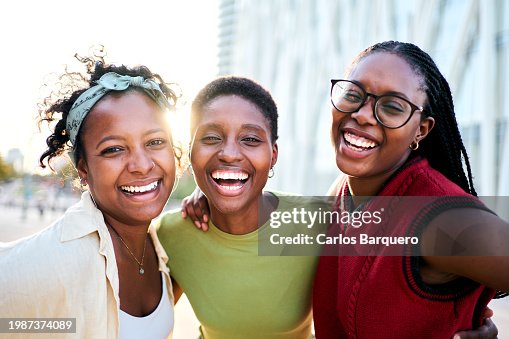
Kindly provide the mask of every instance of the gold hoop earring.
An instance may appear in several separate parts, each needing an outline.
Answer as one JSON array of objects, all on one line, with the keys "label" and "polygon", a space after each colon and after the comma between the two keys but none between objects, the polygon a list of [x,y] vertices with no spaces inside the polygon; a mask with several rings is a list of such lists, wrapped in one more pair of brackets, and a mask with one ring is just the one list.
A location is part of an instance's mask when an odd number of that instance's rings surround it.
[{"label": "gold hoop earring", "polygon": [[268,178],[270,178],[274,177],[274,173],[275,174],[272,166],[269,171]]},{"label": "gold hoop earring", "polygon": [[87,186],[87,180],[85,178],[79,177],[79,182],[81,190],[84,191],[86,186]]},{"label": "gold hoop earring", "polygon": [[409,147],[412,151],[416,151],[419,147],[419,142],[417,141],[413,141],[409,146]]}]

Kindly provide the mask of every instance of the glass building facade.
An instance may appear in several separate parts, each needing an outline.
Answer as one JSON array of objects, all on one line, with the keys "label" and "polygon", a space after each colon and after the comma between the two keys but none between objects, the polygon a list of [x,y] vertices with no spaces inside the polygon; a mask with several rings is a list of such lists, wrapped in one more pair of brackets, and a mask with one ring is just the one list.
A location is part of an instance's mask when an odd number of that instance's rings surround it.
[{"label": "glass building facade", "polygon": [[508,64],[509,22],[509,2],[501,0],[318,0],[222,0],[220,4],[219,37],[219,70],[221,74],[238,74],[254,78],[271,91],[278,105],[280,116],[279,161],[275,168],[276,174],[269,182],[269,187],[306,194],[324,194],[338,173],[329,136],[331,107],[329,97],[330,78],[342,77],[351,59],[360,51],[376,42],[387,40],[409,41],[418,45],[432,56],[451,85],[458,119],[466,148],[471,160],[476,188],[480,195],[509,195],[509,109],[505,103],[509,90]]}]

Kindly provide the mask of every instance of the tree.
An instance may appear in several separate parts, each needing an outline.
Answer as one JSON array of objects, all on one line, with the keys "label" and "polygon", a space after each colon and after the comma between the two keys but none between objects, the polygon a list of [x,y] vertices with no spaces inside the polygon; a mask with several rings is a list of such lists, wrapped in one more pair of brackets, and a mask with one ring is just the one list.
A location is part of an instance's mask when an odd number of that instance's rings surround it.
[{"label": "tree", "polygon": [[0,181],[3,181],[8,180],[14,177],[15,177],[16,173],[13,166],[4,160],[2,156],[0,154]]}]

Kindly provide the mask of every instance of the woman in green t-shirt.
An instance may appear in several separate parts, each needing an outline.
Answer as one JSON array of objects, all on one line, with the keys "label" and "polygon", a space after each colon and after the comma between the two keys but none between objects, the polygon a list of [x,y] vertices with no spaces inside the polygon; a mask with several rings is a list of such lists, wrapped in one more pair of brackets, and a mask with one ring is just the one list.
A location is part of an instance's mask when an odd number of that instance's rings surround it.
[{"label": "woman in green t-shirt", "polygon": [[237,77],[223,77],[215,80],[204,87],[194,100],[192,104],[190,157],[195,180],[210,202],[210,231],[205,233],[193,226],[191,219],[182,219],[180,210],[163,215],[158,222],[158,235],[169,256],[168,264],[176,287],[176,298],[185,292],[201,324],[200,333],[203,338],[310,338],[312,327],[311,301],[312,283],[317,261],[317,256],[258,256],[258,238],[268,234],[270,229],[266,218],[273,212],[291,205],[287,197],[279,193],[263,191],[265,185],[278,156],[277,135],[277,108],[270,94],[253,80]]}]

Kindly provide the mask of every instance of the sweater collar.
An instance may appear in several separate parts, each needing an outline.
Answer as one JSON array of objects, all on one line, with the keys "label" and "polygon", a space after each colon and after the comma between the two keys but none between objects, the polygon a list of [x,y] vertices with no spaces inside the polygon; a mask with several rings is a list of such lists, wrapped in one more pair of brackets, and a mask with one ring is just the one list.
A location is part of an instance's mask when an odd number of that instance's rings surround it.
[{"label": "sweater collar", "polygon": [[[425,167],[429,165],[427,159],[419,155],[417,156],[411,157],[386,180],[379,191],[376,195],[379,196],[381,195],[386,196],[396,195],[395,193],[399,186],[399,183],[402,178],[406,178],[405,172],[411,171],[417,167]],[[347,177],[348,176],[344,175],[343,182],[340,187],[341,187],[338,193],[339,196],[351,196],[351,194],[348,183]]]}]

